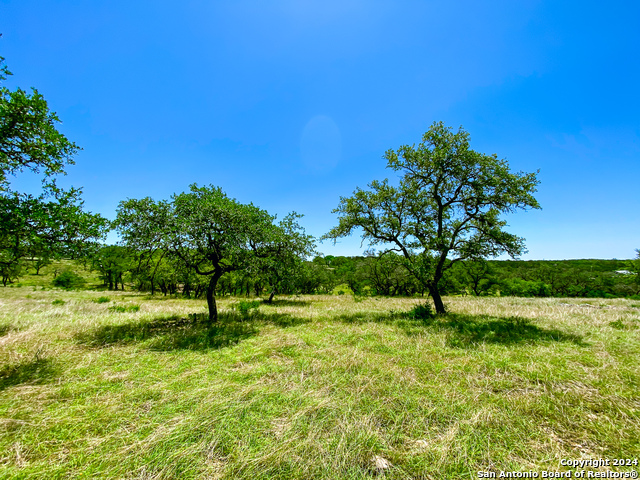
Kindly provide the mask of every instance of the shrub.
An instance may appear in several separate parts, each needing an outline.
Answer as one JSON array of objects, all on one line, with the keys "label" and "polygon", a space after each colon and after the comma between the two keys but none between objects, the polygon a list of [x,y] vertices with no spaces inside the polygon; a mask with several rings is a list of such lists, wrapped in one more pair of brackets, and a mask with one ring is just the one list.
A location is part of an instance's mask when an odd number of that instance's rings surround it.
[{"label": "shrub", "polygon": [[84,278],[70,270],[65,270],[52,280],[52,284],[57,287],[67,289],[73,289],[81,287],[87,282]]},{"label": "shrub", "polygon": [[97,299],[94,300],[95,303],[106,303],[110,302],[110,298],[105,296],[102,296]]},{"label": "shrub", "polygon": [[336,286],[332,291],[333,296],[334,295],[345,295],[343,294],[353,295],[354,293],[351,289],[347,284],[343,284]]},{"label": "shrub", "polygon": [[115,305],[108,308],[109,311],[121,313],[130,312],[135,312],[139,311],[140,307],[139,305],[130,305],[126,306],[120,305]]},{"label": "shrub", "polygon": [[60,299],[57,299],[52,302],[52,305],[64,305],[65,303],[64,301]]},{"label": "shrub", "polygon": [[233,307],[245,318],[252,315],[257,312],[260,305],[260,301],[241,301]]},{"label": "shrub", "polygon": [[414,307],[410,312],[411,316],[416,319],[426,320],[434,317],[434,313],[429,303],[425,303],[423,304],[419,304]]}]

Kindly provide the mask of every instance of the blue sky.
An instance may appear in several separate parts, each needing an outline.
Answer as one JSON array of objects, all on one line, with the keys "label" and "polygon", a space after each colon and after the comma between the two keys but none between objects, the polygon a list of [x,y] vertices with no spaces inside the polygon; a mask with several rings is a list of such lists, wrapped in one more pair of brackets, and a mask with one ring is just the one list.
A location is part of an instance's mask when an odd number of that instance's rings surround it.
[{"label": "blue sky", "polygon": [[[513,171],[540,171],[537,197],[543,209],[508,216],[510,231],[526,238],[529,252],[523,259],[632,258],[640,244],[640,23],[640,3],[633,1],[592,2],[588,1],[378,1],[374,0],[164,1],[0,0],[0,51],[13,75],[6,83],[8,87],[37,88],[61,119],[60,131],[83,148],[60,184],[83,186],[86,209],[114,218],[118,202],[129,197],[164,199],[186,190],[191,183],[218,185],[238,201],[251,202],[281,217],[293,209],[305,215],[302,221],[308,232],[318,237],[335,225],[337,200],[374,179],[398,175],[385,168],[384,151],[417,142],[435,120],[469,131],[474,150],[508,159]],[[321,243],[319,250],[332,255],[360,255],[365,248],[356,236],[337,243]],[[32,189],[35,179],[23,174],[14,182],[17,188]]]}]

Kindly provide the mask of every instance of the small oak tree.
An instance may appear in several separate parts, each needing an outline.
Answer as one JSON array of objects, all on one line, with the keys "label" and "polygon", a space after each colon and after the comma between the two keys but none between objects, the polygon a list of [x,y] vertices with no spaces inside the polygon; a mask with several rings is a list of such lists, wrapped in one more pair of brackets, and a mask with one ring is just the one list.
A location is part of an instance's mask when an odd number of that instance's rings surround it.
[{"label": "small oak tree", "polygon": [[257,257],[259,268],[263,274],[271,290],[266,302],[271,304],[276,292],[285,290],[290,291],[294,289],[304,271],[303,264],[304,258],[311,256],[314,252],[315,244],[312,236],[306,235],[304,230],[297,221],[302,215],[292,212],[285,217],[272,229],[268,245],[259,252]]},{"label": "small oak tree", "polygon": [[525,252],[524,239],[503,231],[507,223],[499,218],[501,214],[521,209],[540,208],[533,195],[539,182],[535,173],[512,173],[506,160],[474,151],[469,147],[469,134],[460,128],[457,134],[440,122],[433,124],[423,136],[420,145],[402,146],[397,151],[389,150],[384,157],[388,162],[388,167],[403,174],[397,187],[390,185],[387,179],[370,183],[369,190],[356,189],[351,197],[341,197],[339,205],[333,212],[339,214],[339,223],[322,238],[335,240],[351,234],[354,229],[361,228],[363,239],[372,245],[381,244],[387,252],[395,251],[403,255],[405,268],[430,291],[437,313],[446,313],[438,286],[445,272],[456,262],[464,260],[491,257],[506,253],[513,257]]},{"label": "small oak tree", "polygon": [[[219,280],[223,274],[242,269],[251,269],[257,272],[264,263],[264,259],[286,258],[288,262],[291,255],[303,256],[307,245],[292,233],[298,232],[295,214],[291,215],[280,225],[273,224],[275,218],[252,204],[242,204],[226,195],[218,186],[199,187],[193,184],[189,191],[173,196],[170,202],[165,201],[155,202],[148,198],[140,200],[128,200],[120,203],[116,224],[125,244],[136,249],[144,248],[162,250],[172,257],[179,259],[185,266],[208,279],[206,294],[210,322],[217,322],[218,314],[214,293]],[[274,259],[274,266],[280,264]]]}]

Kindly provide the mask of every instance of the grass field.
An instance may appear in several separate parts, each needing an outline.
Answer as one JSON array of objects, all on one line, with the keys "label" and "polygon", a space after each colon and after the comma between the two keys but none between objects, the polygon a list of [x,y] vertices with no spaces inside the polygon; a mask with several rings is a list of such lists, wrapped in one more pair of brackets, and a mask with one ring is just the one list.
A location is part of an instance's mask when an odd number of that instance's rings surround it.
[{"label": "grass field", "polygon": [[25,286],[0,289],[0,478],[247,479],[478,478],[478,472],[563,470],[560,459],[640,458],[640,301],[595,299],[445,298],[450,315],[423,320],[410,313],[418,299],[323,296],[281,297],[272,305],[243,303],[245,299],[220,299],[221,322],[210,329],[192,313],[205,313],[205,302],[149,296],[132,292],[64,291]]}]

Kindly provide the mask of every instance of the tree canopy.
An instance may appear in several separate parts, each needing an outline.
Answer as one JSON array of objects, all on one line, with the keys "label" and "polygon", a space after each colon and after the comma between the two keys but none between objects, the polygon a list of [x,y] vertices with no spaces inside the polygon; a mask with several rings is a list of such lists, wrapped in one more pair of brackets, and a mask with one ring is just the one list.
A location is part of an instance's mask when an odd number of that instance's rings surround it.
[{"label": "tree canopy", "polygon": [[[27,256],[77,255],[90,239],[102,238],[109,223],[99,215],[84,212],[80,189],[72,188],[66,191],[56,186],[53,175],[64,173],[65,165],[73,163],[72,156],[79,148],[56,129],[55,123],[60,121],[55,113],[50,111],[44,97],[33,88],[31,94],[19,89],[12,91],[0,84],[0,266],[3,284],[19,274],[21,259]],[[44,168],[43,182],[44,188],[40,196],[12,191],[9,187],[8,175],[13,175],[26,169],[37,172]],[[4,58],[0,57],[0,82],[4,81],[10,73],[4,64]]]},{"label": "tree canopy", "polygon": [[209,281],[206,293],[209,311],[209,321],[216,322],[218,315],[214,294],[218,281],[223,274],[242,269],[257,272],[266,265],[285,271],[293,256],[299,258],[311,251],[312,242],[295,221],[296,214],[289,215],[280,225],[274,224],[275,217],[252,204],[243,204],[227,196],[219,187],[211,186],[199,187],[194,184],[189,191],[175,195],[168,201],[156,202],[148,198],[140,200],[131,199],[120,203],[116,224],[125,244],[134,248],[161,249],[200,275],[208,277]]},{"label": "tree canopy", "polygon": [[[55,112],[51,112],[45,99],[36,89],[32,88],[30,93],[19,88],[12,92],[5,86],[0,84],[0,191],[8,189],[7,175],[18,173],[26,169],[37,172],[44,168],[45,178],[64,172],[65,165],[74,163],[72,157],[80,148],[58,131],[55,124],[60,122]],[[4,58],[0,56],[0,83],[5,81],[10,72],[4,64]]]},{"label": "tree canopy", "polygon": [[341,197],[338,207],[332,212],[339,214],[338,224],[322,238],[335,239],[349,235],[356,229],[361,228],[363,240],[372,245],[382,245],[385,252],[399,252],[404,258],[404,266],[416,279],[428,288],[438,313],[446,312],[437,286],[445,273],[457,261],[497,256],[504,253],[514,257],[525,251],[523,239],[505,231],[506,222],[500,215],[521,209],[541,208],[533,195],[539,182],[535,173],[511,173],[507,160],[473,151],[469,144],[469,134],[461,128],[456,132],[439,121],[424,134],[420,145],[402,145],[397,151],[389,150],[384,155],[388,168],[402,173],[398,186],[391,185],[388,179],[370,182],[368,190],[356,189],[351,197]]}]

